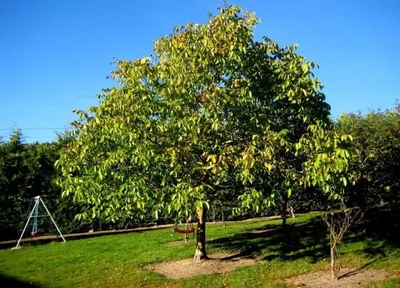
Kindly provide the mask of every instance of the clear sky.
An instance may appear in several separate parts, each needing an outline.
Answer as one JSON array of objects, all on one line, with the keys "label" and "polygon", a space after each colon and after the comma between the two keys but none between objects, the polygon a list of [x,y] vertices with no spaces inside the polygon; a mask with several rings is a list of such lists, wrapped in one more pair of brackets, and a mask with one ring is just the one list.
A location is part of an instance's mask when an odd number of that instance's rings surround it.
[{"label": "clear sky", "polygon": [[[120,59],[133,59],[151,54],[153,41],[171,32],[174,26],[190,22],[205,23],[207,12],[218,13],[216,7],[223,5],[223,0],[155,0],[151,1],[129,0],[70,0],[66,1],[44,0],[0,0],[0,94],[0,136],[7,138],[13,126],[21,128],[28,142],[37,141],[50,141],[55,139],[55,131],[60,131],[75,119],[73,109],[85,109],[97,103],[96,95],[103,89],[114,83],[106,79],[114,67],[109,64],[113,56]],[[262,22],[256,27],[256,39],[266,36],[285,45],[296,43],[300,44],[299,52],[307,58],[320,64],[317,75],[325,86],[324,91],[331,106],[334,118],[344,112],[394,107],[396,99],[400,99],[400,0],[336,0],[332,1],[314,0],[289,0],[285,1],[255,0],[229,0],[228,4],[237,4],[247,10],[255,12]]]}]

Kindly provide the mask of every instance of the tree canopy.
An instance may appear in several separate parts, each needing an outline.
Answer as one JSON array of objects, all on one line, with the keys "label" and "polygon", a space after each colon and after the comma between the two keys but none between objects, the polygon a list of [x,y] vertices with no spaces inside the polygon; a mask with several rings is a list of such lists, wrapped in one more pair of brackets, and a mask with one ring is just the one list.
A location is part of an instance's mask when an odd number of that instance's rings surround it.
[{"label": "tree canopy", "polygon": [[63,172],[59,182],[65,195],[72,194],[75,200],[92,206],[89,214],[86,209],[80,217],[101,217],[112,221],[118,218],[152,212],[157,217],[158,213],[175,213],[177,218],[198,218],[197,257],[206,258],[204,244],[205,236],[204,213],[227,187],[234,187],[232,196],[238,199],[237,210],[250,209],[259,210],[274,203],[279,196],[289,197],[296,187],[319,186],[324,192],[335,194],[339,182],[346,185],[344,174],[349,156],[345,143],[352,137],[337,134],[329,117],[329,107],[321,90],[322,85],[311,71],[318,66],[296,53],[296,45],[284,47],[265,37],[260,41],[254,41],[253,29],[259,19],[236,6],[220,8],[220,13],[202,25],[190,23],[176,28],[173,33],[155,41],[153,56],[135,60],[117,60],[112,77],[118,84],[99,95],[100,103],[86,112],[78,110],[79,119],[75,122],[74,141],[63,151],[57,164]]}]

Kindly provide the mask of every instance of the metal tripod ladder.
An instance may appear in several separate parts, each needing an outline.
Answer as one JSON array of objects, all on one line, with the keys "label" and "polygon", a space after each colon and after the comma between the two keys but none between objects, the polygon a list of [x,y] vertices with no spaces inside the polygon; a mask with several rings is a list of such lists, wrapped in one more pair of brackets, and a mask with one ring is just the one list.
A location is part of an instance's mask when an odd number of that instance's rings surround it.
[{"label": "metal tripod ladder", "polygon": [[[36,234],[37,230],[37,218],[39,217],[43,217],[38,215],[39,208],[40,202],[44,208],[47,214],[48,215],[44,215],[44,217],[50,217],[50,218],[52,222],[56,228],[64,243],[66,241],[61,232],[50,213],[45,204],[40,196],[37,196],[32,198],[34,202],[34,205],[30,213],[23,230],[19,239],[16,246],[11,249],[16,249],[20,248],[20,243],[27,228],[31,218],[33,218],[33,232],[31,232]],[[31,235],[34,236],[34,234]]]}]

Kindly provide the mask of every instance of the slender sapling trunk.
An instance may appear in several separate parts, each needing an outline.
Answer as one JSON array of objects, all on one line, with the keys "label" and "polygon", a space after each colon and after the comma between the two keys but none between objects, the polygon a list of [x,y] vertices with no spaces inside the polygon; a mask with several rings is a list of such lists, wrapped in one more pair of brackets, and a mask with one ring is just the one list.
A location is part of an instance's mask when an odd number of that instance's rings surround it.
[{"label": "slender sapling trunk", "polygon": [[330,253],[331,255],[331,265],[332,281],[334,281],[338,280],[340,269],[339,259],[336,247],[336,244],[335,244],[331,245]]},{"label": "slender sapling trunk", "polygon": [[340,271],[339,256],[337,249],[337,245],[339,245],[344,235],[350,226],[355,222],[361,219],[362,213],[360,209],[354,209],[350,210],[345,210],[341,213],[335,213],[331,212],[322,214],[322,218],[329,230],[330,234],[330,243],[331,269],[332,281],[338,280]]}]

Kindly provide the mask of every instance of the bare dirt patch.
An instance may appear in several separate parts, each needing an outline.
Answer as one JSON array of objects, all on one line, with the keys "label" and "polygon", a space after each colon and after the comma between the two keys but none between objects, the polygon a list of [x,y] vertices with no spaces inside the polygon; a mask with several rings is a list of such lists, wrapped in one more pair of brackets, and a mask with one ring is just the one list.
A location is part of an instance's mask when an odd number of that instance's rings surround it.
[{"label": "bare dirt patch", "polygon": [[303,287],[318,288],[322,287],[327,288],[355,288],[368,283],[377,281],[381,281],[391,277],[391,276],[388,272],[380,270],[364,270],[348,268],[341,268],[340,275],[341,275],[337,281],[331,281],[331,271],[322,271],[306,274],[293,278],[287,279],[287,282],[297,287]]},{"label": "bare dirt patch", "polygon": [[224,274],[232,271],[240,267],[252,265],[258,262],[258,261],[250,256],[244,256],[239,254],[225,253],[218,253],[210,256],[210,260],[198,262],[193,262],[192,258],[182,260],[151,264],[144,267],[149,270],[155,272],[162,274],[168,278],[173,279],[177,279],[190,277],[201,274],[206,275],[216,273]]}]

